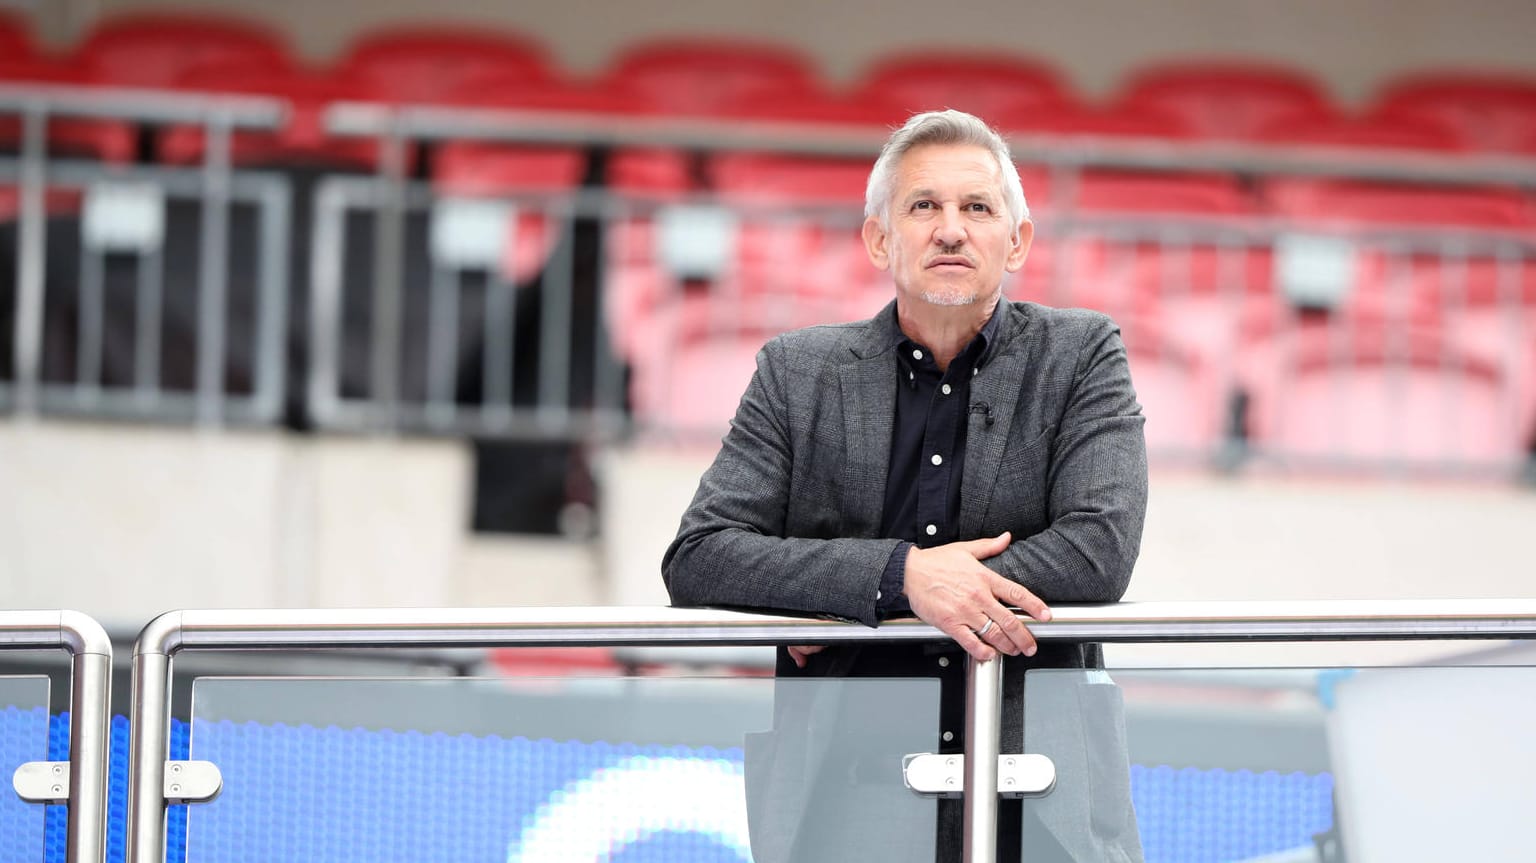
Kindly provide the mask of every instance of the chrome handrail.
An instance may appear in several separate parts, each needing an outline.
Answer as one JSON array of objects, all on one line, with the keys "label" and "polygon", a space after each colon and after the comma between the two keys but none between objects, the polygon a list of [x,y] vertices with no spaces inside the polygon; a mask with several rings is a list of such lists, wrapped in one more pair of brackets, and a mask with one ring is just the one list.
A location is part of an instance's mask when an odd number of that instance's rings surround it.
[{"label": "chrome handrail", "polygon": [[[834,621],[698,609],[590,608],[186,610],[162,614],[143,629],[134,650],[127,863],[160,863],[164,858],[165,806],[163,787],[168,745],[171,658],[180,651],[348,647],[356,648],[533,646],[758,645],[791,643],[920,642],[947,638],[940,630],[920,621],[896,621],[871,629]],[[1055,641],[1144,642],[1295,641],[1536,638],[1536,599],[1288,602],[1169,602],[1066,606],[1054,608],[1051,622],[1026,621],[1038,639]],[[972,661],[968,676],[968,734],[965,742],[968,765],[995,763],[1000,746],[998,732],[1002,695],[997,665]],[[996,801],[993,795],[968,793],[964,801],[967,853],[985,853],[995,826]],[[967,792],[987,782],[987,773],[967,774]]]},{"label": "chrome handrail", "polygon": [[66,856],[68,863],[99,863],[105,859],[107,810],[106,801],[110,741],[112,646],[104,627],[91,618],[76,611],[0,611],[0,650],[63,649],[71,655],[68,817]]}]

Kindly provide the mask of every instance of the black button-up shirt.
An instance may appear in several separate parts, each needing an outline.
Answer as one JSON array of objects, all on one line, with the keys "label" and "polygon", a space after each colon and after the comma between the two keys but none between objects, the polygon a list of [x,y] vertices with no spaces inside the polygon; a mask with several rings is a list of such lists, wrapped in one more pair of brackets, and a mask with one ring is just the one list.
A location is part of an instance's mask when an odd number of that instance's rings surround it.
[{"label": "black button-up shirt", "polygon": [[998,313],[994,312],[977,336],[953,360],[946,371],[941,371],[928,348],[908,338],[897,345],[897,396],[881,530],[881,536],[905,540],[892,552],[881,580],[876,610],[884,617],[911,611],[903,592],[906,557],[912,545],[925,548],[977,537],[960,537],[957,530],[969,413],[988,410],[986,405],[970,405],[971,380],[986,359],[997,330]]}]

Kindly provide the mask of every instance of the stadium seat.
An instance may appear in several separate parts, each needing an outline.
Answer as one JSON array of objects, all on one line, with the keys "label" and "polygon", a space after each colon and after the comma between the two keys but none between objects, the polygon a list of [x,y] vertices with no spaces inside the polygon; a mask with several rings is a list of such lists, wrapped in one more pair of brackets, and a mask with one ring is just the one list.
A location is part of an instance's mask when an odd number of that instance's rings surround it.
[{"label": "stadium seat", "polygon": [[1184,139],[1194,137],[1181,119],[1174,115],[1145,109],[1107,111],[1064,105],[1043,104],[1027,101],[1003,103],[996,109],[994,125],[1006,134],[1024,134],[1084,138],[1129,138]]},{"label": "stadium seat", "polygon": [[[1251,443],[1262,452],[1311,459],[1458,465],[1514,464],[1524,456],[1520,427],[1513,421],[1517,408],[1505,369],[1461,355],[1432,332],[1395,330],[1362,320],[1304,326],[1255,351],[1271,357],[1261,365],[1266,373],[1247,377],[1252,396],[1248,430]],[[1341,339],[1337,331],[1341,325],[1348,335]]]},{"label": "stadium seat", "polygon": [[[273,97],[284,100],[291,110],[286,122],[278,131],[239,131],[232,136],[231,161],[235,164],[319,165],[371,170],[377,165],[380,149],[376,138],[331,138],[324,127],[324,111],[333,102],[361,100],[371,95],[363,82],[295,69],[271,68],[242,61],[212,63],[189,68],[175,83],[180,88],[220,94]],[[194,163],[203,159],[205,132],[200,126],[178,126],[167,130],[159,141],[159,159],[170,164]]]},{"label": "stadium seat", "polygon": [[544,266],[563,229],[548,209],[549,195],[568,193],[580,185],[587,165],[585,153],[573,148],[510,145],[498,143],[457,141],[444,144],[436,153],[432,174],[434,193],[441,199],[492,199],[509,201],[515,213],[507,228],[511,233],[500,272],[515,285],[535,276]]},{"label": "stadium seat", "polygon": [[186,83],[189,69],[210,64],[236,63],[251,67],[279,70],[289,68],[290,60],[283,38],[275,31],[243,19],[204,14],[164,12],[127,15],[110,18],[95,27],[76,50],[73,59],[94,80],[112,85],[155,87],[172,87]]},{"label": "stadium seat", "polygon": [[463,94],[468,83],[491,76],[500,87],[548,85],[555,78],[541,47],[525,36],[481,30],[422,25],[406,27],[394,27],[365,34],[351,45],[335,68],[341,76],[362,82],[375,95],[402,102],[435,102],[453,94]]},{"label": "stadium seat", "polygon": [[1323,180],[1283,178],[1265,184],[1263,195],[1270,209],[1280,216],[1306,224],[1344,224],[1430,228],[1439,227],[1518,232],[1536,226],[1536,211],[1525,197],[1510,188],[1446,187],[1345,180]]},{"label": "stadium seat", "polygon": [[781,95],[811,95],[820,93],[820,84],[808,60],[791,48],[759,42],[695,39],[673,39],[642,43],[628,48],[619,55],[603,78],[603,86],[627,95],[653,113],[691,115],[726,115],[743,99]]},{"label": "stadium seat", "polygon": [[20,17],[0,10],[0,61],[10,62],[31,60],[35,54],[29,29],[26,24]]},{"label": "stadium seat", "polygon": [[[131,125],[123,121],[64,116],[51,116],[48,123],[47,142],[49,156],[83,156],[122,165],[133,160],[135,153],[135,134]],[[81,71],[64,62],[42,58],[28,60],[0,59],[0,84],[33,84],[79,86],[86,83]],[[18,115],[0,113],[0,150],[19,150],[22,124]]]},{"label": "stadium seat", "polygon": [[1310,115],[1280,117],[1256,130],[1251,137],[1260,142],[1288,146],[1339,149],[1396,150],[1447,153],[1463,153],[1467,148],[1457,133],[1442,123],[1427,118],[1387,117],[1361,119],[1321,117]]},{"label": "stadium seat", "polygon": [[768,94],[746,98],[728,110],[732,116],[753,120],[776,121],[823,126],[855,127],[886,132],[901,125],[911,113],[898,103],[881,99],[846,96],[787,94]]},{"label": "stadium seat", "polygon": [[1492,73],[1448,72],[1410,75],[1387,83],[1374,103],[1377,116],[1434,121],[1455,130],[1470,147],[1487,150],[1521,151],[1528,142],[1536,141],[1536,78]]},{"label": "stadium seat", "polygon": [[1243,139],[1251,136],[1283,117],[1330,117],[1334,112],[1322,88],[1306,74],[1285,67],[1240,61],[1174,62],[1144,68],[1130,76],[1117,103],[1121,109],[1154,111],[1178,117],[1194,133],[1213,138]]},{"label": "stadium seat", "polygon": [[1031,103],[1043,111],[1072,104],[1074,100],[1053,70],[1041,63],[1013,55],[918,51],[888,55],[872,64],[854,87],[852,95],[856,101],[870,100],[897,105],[908,114],[951,107],[975,114],[995,125],[999,123],[998,115],[1005,106]]}]

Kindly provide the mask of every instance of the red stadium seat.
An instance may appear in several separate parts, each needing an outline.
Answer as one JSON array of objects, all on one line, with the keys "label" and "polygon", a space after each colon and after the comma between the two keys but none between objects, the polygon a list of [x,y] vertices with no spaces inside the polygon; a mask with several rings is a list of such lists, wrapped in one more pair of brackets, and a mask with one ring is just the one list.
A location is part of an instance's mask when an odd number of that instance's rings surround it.
[{"label": "red stadium seat", "polygon": [[584,153],[572,148],[525,146],[483,142],[448,142],[437,151],[432,178],[437,195],[456,198],[487,198],[506,199],[529,195],[532,199],[514,203],[516,215],[509,226],[512,235],[500,271],[516,285],[534,276],[543,268],[564,227],[544,206],[550,193],[567,193],[580,184],[588,162]]},{"label": "red stadium seat", "polygon": [[[47,141],[49,156],[84,156],[116,164],[131,162],[135,154],[135,133],[130,124],[120,121],[61,116],[51,116],[48,123]],[[63,85],[80,85],[84,83],[82,73],[69,64],[54,60],[33,59],[29,60],[0,60],[0,83]],[[16,115],[0,115],[0,149],[20,149],[22,122]]]},{"label": "red stadium seat", "polygon": [[1072,104],[1074,100],[1053,70],[1042,64],[1019,56],[945,52],[907,52],[887,56],[871,66],[854,89],[854,99],[896,104],[908,114],[953,107],[974,114],[997,126],[1004,107],[1030,102],[1043,110]]},{"label": "red stadium seat", "polygon": [[0,10],[0,62],[14,62],[30,60],[35,54],[29,29],[21,18]]},{"label": "red stadium seat", "polygon": [[1321,87],[1310,77],[1298,71],[1278,66],[1238,61],[1217,62],[1171,63],[1144,68],[1130,77],[1118,102],[1121,108],[1153,111],[1178,116],[1191,131],[1210,138],[1248,138],[1283,117],[1328,117],[1334,113]]},{"label": "red stadium seat", "polygon": [[166,13],[128,15],[111,18],[96,27],[74,53],[75,60],[93,80],[116,85],[155,87],[171,87],[185,83],[188,70],[206,65],[235,63],[278,71],[291,65],[285,44],[278,32],[242,19],[211,15]]},{"label": "red stadium seat", "polygon": [[729,110],[732,116],[756,120],[852,127],[884,131],[900,126],[911,114],[898,103],[874,98],[863,98],[806,94],[768,94],[744,99]]},{"label": "red stadium seat", "polygon": [[1449,153],[1463,152],[1467,148],[1454,130],[1431,119],[1389,117],[1365,119],[1343,119],[1304,115],[1281,118],[1258,130],[1251,136],[1254,140],[1275,144],[1336,149],[1401,150]]},{"label": "red stadium seat", "polygon": [[492,76],[503,87],[548,85],[554,78],[542,48],[527,37],[481,30],[425,26],[395,27],[366,34],[351,45],[336,67],[340,75],[362,82],[377,95],[404,102],[434,102],[456,93],[462,94],[468,83]]},{"label": "red stadium seat", "polygon": [[1308,224],[1388,225],[1406,227],[1452,227],[1483,230],[1522,231],[1536,225],[1536,212],[1529,201],[1515,190],[1498,188],[1442,187],[1341,180],[1287,179],[1272,180],[1264,189],[1265,200],[1276,214]]},{"label": "red stadium seat", "polygon": [[1099,110],[1060,105],[1015,102],[1002,105],[997,109],[995,125],[1005,133],[1046,135],[1067,137],[1187,139],[1193,136],[1182,121],[1174,115],[1139,109],[1108,112]]},{"label": "red stadium seat", "polygon": [[[371,92],[360,82],[317,73],[234,61],[192,67],[175,83],[181,88],[215,93],[274,97],[288,102],[291,112],[284,126],[275,132],[241,131],[232,136],[231,159],[234,164],[315,164],[371,170],[377,165],[380,149],[376,138],[331,138],[324,127],[324,111],[331,103],[364,99]],[[204,158],[204,130],[197,126],[178,126],[164,132],[159,143],[159,159],[172,165],[196,162]]]},{"label": "red stadium seat", "polygon": [[622,52],[604,77],[604,87],[630,95],[637,103],[656,113],[695,115],[728,115],[741,100],[778,95],[810,95],[820,93],[819,82],[808,60],[789,47],[756,42],[695,39],[673,39],[637,44]]},{"label": "red stadium seat", "polygon": [[1384,87],[1376,102],[1376,112],[1381,116],[1434,121],[1453,129],[1472,147],[1490,150],[1521,150],[1529,142],[1536,142],[1536,78],[1507,75],[1451,72],[1417,74],[1395,80]]}]

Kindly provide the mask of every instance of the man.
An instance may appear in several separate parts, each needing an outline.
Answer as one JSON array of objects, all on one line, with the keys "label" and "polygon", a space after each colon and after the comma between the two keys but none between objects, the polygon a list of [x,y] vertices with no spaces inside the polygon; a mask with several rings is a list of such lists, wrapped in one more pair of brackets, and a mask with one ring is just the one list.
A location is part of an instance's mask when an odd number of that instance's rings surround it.
[{"label": "man", "polygon": [[[662,565],[674,604],[742,607],[828,615],[876,626],[880,620],[914,613],[954,639],[946,646],[790,647],[780,652],[780,676],[939,676],[943,682],[940,751],[960,751],[965,670],[948,655],[962,649],[979,661],[1005,654],[1004,751],[1017,751],[1022,737],[1024,670],[1034,667],[1085,668],[1100,664],[1093,645],[1039,644],[1011,608],[1047,621],[1050,602],[1111,602],[1123,596],[1138,552],[1147,491],[1143,424],[1118,331],[1103,314],[1000,301],[1002,281],[1024,265],[1034,230],[1006,143],[980,120],[954,110],[916,115],[891,136],[870,174],[862,235],[870,261],[893,278],[896,299],[872,320],[793,331],[768,342],[714,464],[707,470]],[[1127,795],[1124,810],[1043,825],[1065,860],[1140,860]],[[953,807],[944,808],[939,828],[940,858],[954,860],[958,843]],[[1006,808],[1000,851],[1017,853],[1020,815]],[[1129,783],[1123,764],[1112,781]],[[809,859],[802,846],[787,859]]]}]

